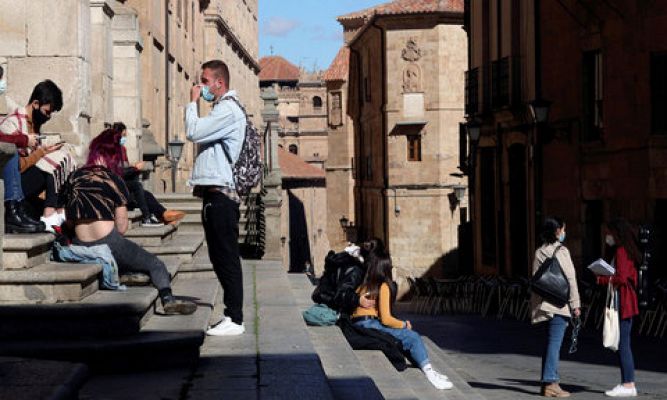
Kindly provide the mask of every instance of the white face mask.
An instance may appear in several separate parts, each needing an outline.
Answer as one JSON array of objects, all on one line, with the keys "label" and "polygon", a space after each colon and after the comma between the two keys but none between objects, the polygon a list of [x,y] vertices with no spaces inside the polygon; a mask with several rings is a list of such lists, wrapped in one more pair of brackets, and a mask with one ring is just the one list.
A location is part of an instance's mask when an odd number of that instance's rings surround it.
[{"label": "white face mask", "polygon": [[607,234],[605,237],[605,243],[609,246],[611,247],[615,245],[615,241],[613,236],[611,234]]},{"label": "white face mask", "polygon": [[7,84],[6,80],[0,80],[0,95],[2,95],[6,92],[7,88]]}]

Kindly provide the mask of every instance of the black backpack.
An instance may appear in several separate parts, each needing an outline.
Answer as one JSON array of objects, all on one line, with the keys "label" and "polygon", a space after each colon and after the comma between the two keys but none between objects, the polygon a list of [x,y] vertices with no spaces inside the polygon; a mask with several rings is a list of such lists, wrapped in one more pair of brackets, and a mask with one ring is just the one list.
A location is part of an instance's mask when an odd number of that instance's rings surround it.
[{"label": "black backpack", "polygon": [[560,264],[556,257],[556,253],[563,246],[558,246],[550,258],[545,259],[533,276],[531,280],[531,290],[553,305],[560,308],[568,304],[570,291],[569,284]]}]

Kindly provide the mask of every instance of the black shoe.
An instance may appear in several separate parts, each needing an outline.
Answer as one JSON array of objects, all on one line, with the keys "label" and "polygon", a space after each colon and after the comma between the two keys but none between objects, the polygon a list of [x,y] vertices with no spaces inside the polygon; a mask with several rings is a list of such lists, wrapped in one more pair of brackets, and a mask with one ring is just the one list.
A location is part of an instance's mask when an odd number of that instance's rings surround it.
[{"label": "black shoe", "polygon": [[20,203],[16,201],[7,201],[5,204],[5,233],[35,233],[44,232],[46,227],[44,223],[40,221],[29,220],[25,219],[22,213],[22,208]]},{"label": "black shoe", "polygon": [[169,315],[189,315],[194,313],[197,309],[197,304],[193,302],[189,301],[176,299],[173,295],[168,295],[161,298],[162,302],[164,314]]},{"label": "black shoe", "polygon": [[160,221],[152,214],[148,217],[143,219],[142,222],[142,226],[145,227],[160,227],[165,225]]}]

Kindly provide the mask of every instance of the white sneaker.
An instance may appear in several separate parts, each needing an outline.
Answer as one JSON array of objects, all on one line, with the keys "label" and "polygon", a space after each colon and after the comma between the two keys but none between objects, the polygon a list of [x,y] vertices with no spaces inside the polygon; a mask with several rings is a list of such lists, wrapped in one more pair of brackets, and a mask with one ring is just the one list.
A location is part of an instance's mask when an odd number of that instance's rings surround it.
[{"label": "white sneaker", "polygon": [[240,335],[245,332],[245,327],[243,323],[239,325],[235,323],[228,317],[224,317],[221,322],[212,327],[206,331],[206,334],[212,336],[231,336]]},{"label": "white sneaker", "polygon": [[428,368],[423,371],[430,382],[433,386],[440,390],[447,390],[453,388],[453,382],[449,381],[448,377],[444,375],[439,373],[432,368]]},{"label": "white sneaker", "polygon": [[48,217],[42,216],[40,217],[40,221],[41,221],[45,224],[46,228],[45,230],[48,232],[55,233],[53,226],[59,226],[63,223],[62,222],[58,213],[53,213],[52,215]]},{"label": "white sneaker", "polygon": [[619,384],[612,389],[605,392],[605,395],[609,397],[637,397],[637,392],[636,387],[629,388]]},{"label": "white sneaker", "polygon": [[57,217],[58,215],[59,221],[59,225],[61,225],[66,222],[66,216],[64,211],[62,212],[56,212]]}]

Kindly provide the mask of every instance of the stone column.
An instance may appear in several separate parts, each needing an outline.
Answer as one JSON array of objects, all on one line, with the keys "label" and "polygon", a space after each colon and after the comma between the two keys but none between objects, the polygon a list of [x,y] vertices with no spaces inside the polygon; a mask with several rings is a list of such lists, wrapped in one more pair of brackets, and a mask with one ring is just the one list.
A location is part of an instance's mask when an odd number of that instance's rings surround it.
[{"label": "stone column", "polygon": [[51,79],[62,89],[64,106],[42,130],[46,133],[59,133],[63,139],[77,147],[77,154],[83,157],[89,141],[91,111],[90,46],[91,28],[90,5],[88,0],[34,0],[26,1],[0,0],[0,57],[6,57],[7,62],[8,96],[21,106],[26,104],[34,86],[43,79]]},{"label": "stone column", "polygon": [[143,50],[143,44],[139,29],[139,22],[138,15],[132,8],[118,4],[113,8],[116,14],[112,23],[113,51],[113,64],[114,76],[113,83],[114,119],[123,122],[127,127],[127,143],[126,147],[130,163],[142,160],[142,148],[141,69],[141,62],[140,57]]},{"label": "stone column", "polygon": [[[5,143],[0,142],[0,169],[3,169],[8,160],[16,153],[16,148],[13,144]],[[4,201],[0,203],[0,266],[0,270],[2,270],[4,266],[2,265],[3,255],[4,229]],[[0,179],[0,196],[4,199],[4,180]]]},{"label": "stone column", "polygon": [[91,104],[92,113],[90,130],[93,137],[100,133],[104,128],[104,123],[114,123],[112,90],[113,70],[113,61],[112,57],[113,45],[111,33],[111,23],[114,13],[109,0],[90,0],[91,26]]},{"label": "stone column", "polygon": [[265,124],[270,129],[262,129],[265,133],[264,142],[264,148],[265,162],[268,168],[268,174],[265,176],[263,185],[266,191],[266,195],[264,199],[265,207],[266,237],[265,238],[265,253],[263,258],[267,260],[282,260],[281,245],[281,217],[282,195],[282,178],[280,168],[278,162],[277,147],[278,141],[277,130],[277,126],[279,119],[279,113],[276,107],[278,97],[271,87],[262,91],[261,96],[264,103],[264,108],[262,112],[262,117]]}]

